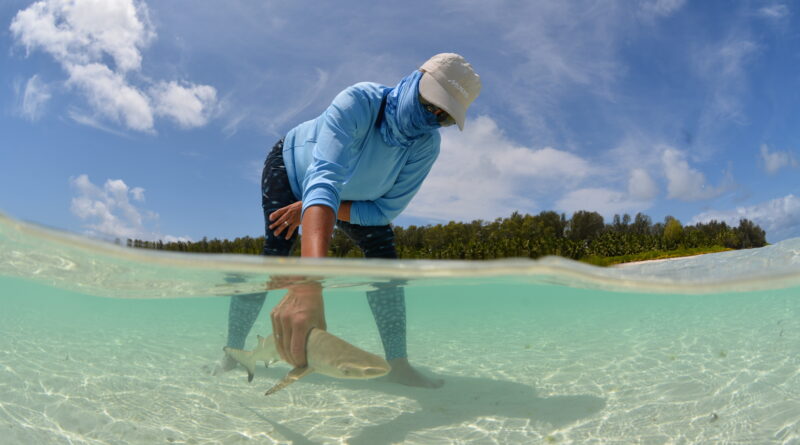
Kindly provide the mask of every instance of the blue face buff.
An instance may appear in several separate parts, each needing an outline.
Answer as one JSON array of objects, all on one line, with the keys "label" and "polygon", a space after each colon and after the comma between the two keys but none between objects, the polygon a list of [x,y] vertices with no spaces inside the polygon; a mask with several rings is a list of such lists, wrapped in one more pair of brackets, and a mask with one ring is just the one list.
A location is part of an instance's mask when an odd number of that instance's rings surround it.
[{"label": "blue face buff", "polygon": [[441,127],[436,115],[426,110],[419,100],[419,82],[423,73],[417,70],[401,80],[399,84],[387,94],[384,118],[381,124],[380,131],[383,139],[388,145],[395,146],[410,147],[416,140]]}]

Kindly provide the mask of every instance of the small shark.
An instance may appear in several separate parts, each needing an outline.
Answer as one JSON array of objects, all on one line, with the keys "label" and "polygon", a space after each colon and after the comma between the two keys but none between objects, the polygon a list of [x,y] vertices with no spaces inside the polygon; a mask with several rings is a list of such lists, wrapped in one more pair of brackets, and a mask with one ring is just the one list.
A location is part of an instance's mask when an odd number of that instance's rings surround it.
[{"label": "small shark", "polygon": [[[270,395],[309,374],[315,372],[336,378],[359,379],[369,379],[379,377],[388,373],[391,368],[387,361],[380,357],[365,351],[323,330],[317,329],[312,329],[308,336],[306,347],[308,366],[301,368],[294,368],[278,383],[267,391],[264,395]],[[267,366],[280,360],[275,344],[274,337],[271,335],[266,338],[258,336],[258,345],[253,351],[246,351],[225,347],[224,351],[247,369],[248,373],[248,383],[253,380],[257,360],[264,361]]]}]

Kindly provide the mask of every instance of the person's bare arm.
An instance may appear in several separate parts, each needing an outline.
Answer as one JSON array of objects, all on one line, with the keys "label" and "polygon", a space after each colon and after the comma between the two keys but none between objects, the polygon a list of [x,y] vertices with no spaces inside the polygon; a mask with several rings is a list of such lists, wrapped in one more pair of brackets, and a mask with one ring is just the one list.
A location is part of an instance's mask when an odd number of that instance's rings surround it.
[{"label": "person's bare arm", "polygon": [[335,218],[333,210],[329,207],[321,205],[313,205],[306,209],[302,219],[302,226],[303,236],[301,254],[303,258],[319,258],[327,256],[328,248],[332,235],[335,222]]},{"label": "person's bare arm", "polygon": [[[284,360],[296,367],[307,366],[306,349],[307,336],[312,328],[326,329],[322,288],[318,281],[306,280],[289,286],[286,295],[272,312],[272,325],[278,351]],[[306,209],[302,219],[303,238],[301,251],[304,258],[320,258],[326,256],[333,230],[335,219],[333,210],[329,207],[321,205],[315,205]]]}]

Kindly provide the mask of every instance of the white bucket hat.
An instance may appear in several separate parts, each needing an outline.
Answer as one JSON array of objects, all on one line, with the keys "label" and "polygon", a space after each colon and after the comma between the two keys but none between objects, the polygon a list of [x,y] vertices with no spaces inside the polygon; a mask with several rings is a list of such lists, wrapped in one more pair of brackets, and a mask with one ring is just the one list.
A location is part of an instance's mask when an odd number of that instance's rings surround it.
[{"label": "white bucket hat", "polygon": [[447,112],[456,122],[460,130],[463,130],[467,108],[479,95],[481,88],[480,76],[475,73],[471,65],[460,55],[453,53],[441,53],[432,57],[421,66],[420,70],[424,72],[419,84],[419,91],[424,99]]}]

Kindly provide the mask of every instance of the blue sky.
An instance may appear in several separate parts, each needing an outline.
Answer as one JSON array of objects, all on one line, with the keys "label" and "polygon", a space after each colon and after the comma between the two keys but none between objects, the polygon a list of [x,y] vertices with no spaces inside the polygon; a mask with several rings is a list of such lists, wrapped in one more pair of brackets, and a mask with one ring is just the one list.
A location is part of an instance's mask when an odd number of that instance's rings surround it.
[{"label": "blue sky", "polygon": [[0,7],[0,113],[0,209],[11,216],[77,232],[116,237],[191,239],[263,235],[258,182],[262,160],[273,143],[294,125],[318,115],[342,88],[363,80],[392,85],[437,52],[458,52],[467,58],[482,77],[483,91],[469,112],[465,131],[442,129],[442,153],[418,195],[396,223],[400,225],[495,219],[519,212],[595,210],[609,219],[615,214],[644,212],[658,222],[670,214],[686,224],[717,218],[735,224],[744,216],[766,228],[769,242],[800,236],[800,195],[797,191],[800,137],[800,43],[796,2],[695,0],[486,2],[469,0],[404,2],[400,9],[385,2],[225,1],[79,0],[3,1]]}]

